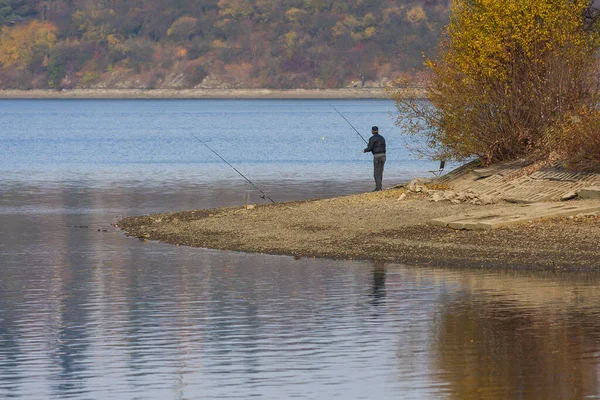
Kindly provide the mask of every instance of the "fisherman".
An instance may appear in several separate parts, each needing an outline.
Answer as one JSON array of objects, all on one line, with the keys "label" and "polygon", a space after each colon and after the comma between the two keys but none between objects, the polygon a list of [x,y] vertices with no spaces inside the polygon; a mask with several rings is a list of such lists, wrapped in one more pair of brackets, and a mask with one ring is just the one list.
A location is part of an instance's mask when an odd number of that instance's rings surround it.
[{"label": "fisherman", "polygon": [[374,168],[374,178],[376,186],[373,191],[382,191],[382,178],[384,169],[384,165],[386,160],[386,144],[385,140],[383,136],[379,135],[379,130],[377,126],[372,126],[372,135],[369,140],[367,148],[363,150],[363,153],[372,152],[373,156]]}]

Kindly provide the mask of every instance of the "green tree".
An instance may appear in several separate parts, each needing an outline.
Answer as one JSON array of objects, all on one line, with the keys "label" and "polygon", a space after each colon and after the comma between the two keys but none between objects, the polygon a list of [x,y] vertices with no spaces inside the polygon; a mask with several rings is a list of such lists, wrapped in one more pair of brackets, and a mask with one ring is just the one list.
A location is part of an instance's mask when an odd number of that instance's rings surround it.
[{"label": "green tree", "polygon": [[11,24],[18,22],[26,18],[36,14],[35,8],[30,1],[16,0],[0,0],[0,26]]}]

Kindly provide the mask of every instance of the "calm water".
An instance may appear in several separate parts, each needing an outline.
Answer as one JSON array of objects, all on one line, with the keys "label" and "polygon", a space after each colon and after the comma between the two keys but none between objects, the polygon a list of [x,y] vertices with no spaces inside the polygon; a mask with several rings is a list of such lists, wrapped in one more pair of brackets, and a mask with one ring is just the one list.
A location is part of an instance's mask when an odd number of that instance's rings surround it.
[{"label": "calm water", "polygon": [[[327,101],[285,101],[265,100],[243,101],[174,101],[30,101],[0,101],[2,161],[0,165],[4,181],[20,183],[24,180],[47,183],[70,181],[112,185],[115,181],[148,184],[170,182],[190,184],[207,183],[214,187],[215,181],[241,179],[238,175],[191,135],[195,135],[252,180],[283,182],[313,180],[325,182],[372,181],[371,157],[362,153],[365,144],[348,123],[339,116]],[[404,141],[398,134],[390,113],[395,110],[392,101],[338,101],[333,103],[368,140],[372,125],[378,125],[388,144],[388,159],[385,176],[388,186],[419,175],[436,167],[434,163],[415,159],[409,155]]]},{"label": "calm water", "polygon": [[[324,101],[0,101],[0,398],[49,399],[215,399],[220,398],[391,399],[567,399],[600,398],[600,275],[433,269],[391,264],[307,259],[184,248],[127,238],[110,226],[119,216],[261,201],[241,178],[187,133],[198,135],[277,201],[355,193],[372,189],[370,159],[362,154],[361,139]],[[390,146],[384,186],[425,174],[436,165],[410,158],[388,115],[394,105],[385,101],[339,101],[334,103],[361,132],[378,123]]]}]

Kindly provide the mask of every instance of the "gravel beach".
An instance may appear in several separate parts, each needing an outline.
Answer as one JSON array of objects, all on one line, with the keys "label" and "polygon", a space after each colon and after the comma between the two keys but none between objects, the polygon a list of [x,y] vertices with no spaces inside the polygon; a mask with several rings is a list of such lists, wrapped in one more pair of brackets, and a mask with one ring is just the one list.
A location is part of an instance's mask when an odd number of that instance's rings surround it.
[{"label": "gravel beach", "polygon": [[[401,188],[335,198],[242,207],[189,211],[124,218],[116,224],[128,235],[145,240],[155,240],[170,244],[228,250],[296,256],[387,261],[412,265],[567,270],[597,270],[600,266],[600,215],[582,215],[566,218],[559,218],[486,231],[472,231],[458,230],[430,225],[429,220],[450,215],[485,210],[495,213],[520,206],[505,202],[486,205],[476,205],[467,203],[433,202],[424,194],[408,192]],[[597,200],[571,200],[578,204],[597,204]]]}]

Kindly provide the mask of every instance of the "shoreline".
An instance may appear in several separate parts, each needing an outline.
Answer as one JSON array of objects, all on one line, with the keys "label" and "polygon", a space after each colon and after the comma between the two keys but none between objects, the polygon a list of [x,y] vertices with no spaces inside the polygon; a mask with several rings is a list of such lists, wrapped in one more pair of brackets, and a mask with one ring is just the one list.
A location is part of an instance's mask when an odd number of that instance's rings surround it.
[{"label": "shoreline", "polygon": [[[267,89],[84,89],[58,90],[39,89],[29,90],[0,90],[0,99],[328,99],[332,100],[355,99],[389,99],[386,92],[385,88],[340,88],[336,89],[289,89],[285,90]],[[407,94],[414,95],[420,97],[424,96],[424,92],[420,89],[407,89]]]},{"label": "shoreline", "polygon": [[[420,266],[519,269],[594,271],[600,270],[598,247],[600,239],[600,215],[581,215],[559,218],[485,231],[456,230],[432,225],[429,220],[457,213],[472,213],[484,209],[492,213],[518,210],[522,205],[503,202],[484,206],[465,203],[431,202],[424,193],[414,193],[401,188],[334,198],[251,206],[198,210],[124,218],[115,224],[128,236],[171,244],[214,249],[290,256],[389,262]],[[594,200],[572,200],[579,205],[599,204]]]},{"label": "shoreline", "polygon": [[476,162],[471,162],[435,179],[418,178],[407,184],[385,190],[332,198],[190,211],[123,218],[115,224],[129,236],[177,245],[268,254],[335,259],[354,259],[397,263],[418,266],[517,269],[600,271],[600,174],[570,171],[558,166],[542,166],[523,159],[483,168]]}]

